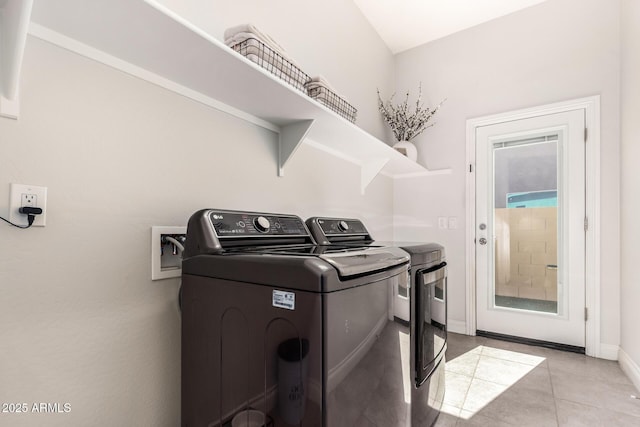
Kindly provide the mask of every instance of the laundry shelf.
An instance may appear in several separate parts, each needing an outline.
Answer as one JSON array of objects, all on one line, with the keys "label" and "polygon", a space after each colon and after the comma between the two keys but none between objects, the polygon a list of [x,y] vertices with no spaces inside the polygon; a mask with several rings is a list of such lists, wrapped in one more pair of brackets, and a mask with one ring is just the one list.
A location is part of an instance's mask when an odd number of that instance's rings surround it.
[{"label": "laundry shelf", "polygon": [[191,93],[201,95],[214,102],[216,107],[280,134],[280,154],[278,173],[282,176],[285,166],[301,143],[306,143],[362,165],[362,191],[379,172],[392,176],[429,173],[426,169],[397,152],[384,143],[237,53],[216,39],[152,0],[59,0],[53,1],[37,0],[33,8],[31,33],[44,38],[74,41],[79,51],[88,49],[104,53],[107,62],[126,71],[143,70],[158,81],[169,82]]}]

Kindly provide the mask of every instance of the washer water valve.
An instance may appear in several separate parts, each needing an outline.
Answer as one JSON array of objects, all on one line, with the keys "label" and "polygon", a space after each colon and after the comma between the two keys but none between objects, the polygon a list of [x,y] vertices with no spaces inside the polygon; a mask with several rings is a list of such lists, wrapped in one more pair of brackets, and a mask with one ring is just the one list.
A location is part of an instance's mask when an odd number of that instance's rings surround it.
[{"label": "washer water valve", "polygon": [[182,273],[181,269],[182,257],[182,253],[186,239],[186,226],[152,226],[151,250],[152,260],[152,280],[180,277]]},{"label": "washer water valve", "polygon": [[171,246],[171,252],[173,256],[180,254],[184,251],[184,244],[186,241],[186,236],[183,234],[161,234],[160,244],[161,246],[161,256],[165,255],[164,254],[164,248],[169,245]]}]

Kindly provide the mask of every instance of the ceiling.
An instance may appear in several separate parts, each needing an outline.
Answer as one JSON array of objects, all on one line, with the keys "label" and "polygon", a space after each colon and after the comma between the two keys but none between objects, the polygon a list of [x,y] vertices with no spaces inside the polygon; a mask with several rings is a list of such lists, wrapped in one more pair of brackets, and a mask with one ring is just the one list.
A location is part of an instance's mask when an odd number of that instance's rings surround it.
[{"label": "ceiling", "polygon": [[401,52],[428,42],[534,5],[548,0],[353,0],[394,54]]}]

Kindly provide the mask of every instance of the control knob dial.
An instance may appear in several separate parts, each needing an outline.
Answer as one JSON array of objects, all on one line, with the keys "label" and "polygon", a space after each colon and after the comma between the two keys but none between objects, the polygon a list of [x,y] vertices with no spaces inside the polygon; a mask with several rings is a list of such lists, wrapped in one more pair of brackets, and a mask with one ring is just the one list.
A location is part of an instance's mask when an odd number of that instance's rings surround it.
[{"label": "control knob dial", "polygon": [[270,227],[270,223],[268,219],[263,216],[259,216],[254,219],[253,223],[255,227],[259,232],[263,232],[263,233],[268,231]]},{"label": "control knob dial", "polygon": [[349,228],[349,226],[347,222],[343,220],[338,222],[338,229],[341,231],[347,231]]}]

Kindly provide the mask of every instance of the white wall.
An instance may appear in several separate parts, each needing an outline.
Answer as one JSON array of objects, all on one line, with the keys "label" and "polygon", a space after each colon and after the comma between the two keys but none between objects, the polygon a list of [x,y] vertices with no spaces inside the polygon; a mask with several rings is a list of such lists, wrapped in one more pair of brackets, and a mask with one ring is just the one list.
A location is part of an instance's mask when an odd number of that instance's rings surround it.
[{"label": "white wall", "polygon": [[327,0],[320,2],[302,2],[298,0],[239,0],[235,1],[221,0],[159,0],[159,2],[187,19],[221,41],[225,29],[240,24],[251,23],[277,41],[300,66],[302,70],[311,76],[322,75],[327,78],[337,92],[359,111],[356,124],[383,141],[387,130],[377,109],[376,88],[388,93],[393,83],[394,62],[392,54],[357,7],[353,1]]},{"label": "white wall", "polygon": [[[442,99],[448,98],[437,116],[437,125],[418,138],[419,161],[432,169],[453,167],[453,174],[432,177],[398,180],[395,185],[394,206],[396,238],[439,240],[447,247],[450,269],[450,319],[459,322],[465,321],[464,273],[465,269],[465,176],[468,167],[465,163],[465,125],[467,119],[502,112],[597,94],[601,94],[601,220],[602,241],[601,254],[602,314],[601,339],[604,344],[619,345],[619,155],[619,104],[620,98],[619,3],[606,0],[552,0],[402,53],[397,56],[396,90],[401,93],[408,89],[414,92],[421,81],[427,105],[434,105]],[[457,230],[437,230],[438,216],[454,216],[460,219]]]},{"label": "white wall", "polygon": [[640,113],[640,53],[640,2],[633,0],[622,0],[622,47],[621,142],[621,227],[623,231],[621,241],[621,349],[635,362],[635,385],[640,388],[640,335],[637,330],[640,323],[640,283],[638,271],[638,261],[640,257],[640,248],[637,240],[640,235],[640,225],[638,221],[640,214],[640,175],[637,170],[640,159],[640,126],[638,120]]},{"label": "white wall", "polygon": [[[72,404],[70,414],[1,414],[0,424],[16,426],[111,426],[118,425],[179,426],[180,406],[180,317],[177,307],[178,280],[150,281],[150,226],[155,225],[185,225],[190,214],[204,207],[299,213],[304,218],[314,215],[346,215],[363,218],[382,238],[392,238],[392,182],[384,176],[376,177],[363,197],[359,188],[359,167],[304,145],[288,163],[285,177],[277,178],[277,135],[42,41],[29,36],[25,56],[21,86],[21,112],[19,120],[0,119],[0,201],[7,201],[10,182],[48,186],[47,227],[21,230],[0,223],[0,402],[55,402]],[[7,217],[8,204],[1,202],[0,215]]]}]

